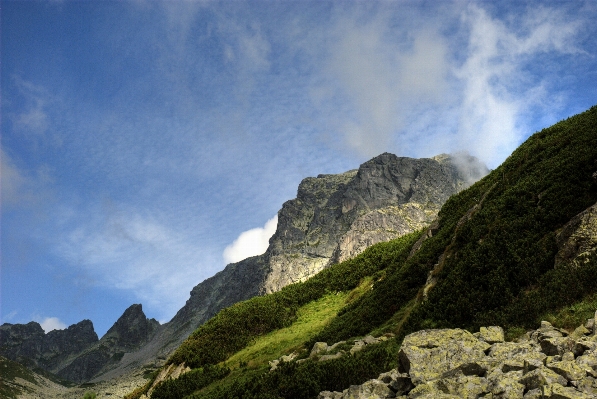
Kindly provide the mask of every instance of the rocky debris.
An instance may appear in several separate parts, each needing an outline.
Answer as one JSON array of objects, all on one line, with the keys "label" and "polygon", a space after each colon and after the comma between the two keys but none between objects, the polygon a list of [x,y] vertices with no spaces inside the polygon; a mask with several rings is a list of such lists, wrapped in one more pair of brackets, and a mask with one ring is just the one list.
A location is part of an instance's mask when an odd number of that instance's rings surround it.
[{"label": "rocky debris", "polygon": [[495,326],[484,328],[475,334],[459,329],[423,330],[404,337],[399,353],[399,367],[361,385],[352,386],[342,392],[322,391],[317,399],[454,398],[519,398],[582,399],[597,398],[597,338],[595,324],[590,320],[572,333],[553,327],[549,322],[542,322],[540,328],[526,334],[515,342],[504,342],[503,329]]},{"label": "rocky debris", "polygon": [[[342,349],[336,350],[339,347],[348,343],[345,341],[339,341],[330,346],[325,342],[316,342],[313,346],[307,359],[305,358],[296,360],[297,363],[301,363],[308,360],[323,361],[338,359],[348,354]],[[361,339],[357,339],[352,342],[354,342],[349,351],[351,355],[361,350],[366,346],[376,344],[384,341],[395,335],[389,333],[377,338],[369,335]],[[288,362],[293,361],[299,356],[294,351],[292,354],[270,361],[269,360],[270,372],[276,370],[278,366],[281,362]]]},{"label": "rocky debris", "polygon": [[270,372],[276,370],[278,366],[281,362],[289,362],[294,360],[298,355],[296,352],[294,352],[288,355],[284,355],[277,359],[270,361],[269,362],[270,368]]}]

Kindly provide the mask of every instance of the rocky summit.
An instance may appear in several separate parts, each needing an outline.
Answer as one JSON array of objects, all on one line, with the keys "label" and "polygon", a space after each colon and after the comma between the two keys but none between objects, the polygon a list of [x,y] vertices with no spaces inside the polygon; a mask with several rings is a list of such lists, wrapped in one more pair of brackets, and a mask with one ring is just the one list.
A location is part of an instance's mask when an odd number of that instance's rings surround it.
[{"label": "rocky summit", "polygon": [[292,283],[305,280],[327,267],[358,255],[371,245],[396,238],[429,225],[447,199],[487,173],[487,168],[474,157],[441,155],[432,158],[414,159],[384,153],[362,164],[358,169],[339,174],[327,174],[306,178],[299,184],[296,198],[285,202],[278,213],[278,227],[265,254],[230,264],[222,271],[194,287],[187,302],[168,324],[161,326],[156,320],[146,318],[140,305],[132,305],[99,341],[90,321],[84,321],[63,331],[53,331],[45,335],[39,324],[17,325],[3,325],[0,329],[0,355],[55,373],[62,378],[77,382],[96,382],[118,377],[142,366],[159,367],[177,346],[196,329],[222,309],[255,296],[275,292]]},{"label": "rocky summit", "polygon": [[504,342],[504,332],[500,326],[482,327],[479,332],[474,334],[462,329],[423,330],[406,336],[399,352],[399,367],[381,374],[377,379],[370,380],[360,385],[353,385],[341,392],[324,391],[319,394],[318,399],[371,399],[402,398],[406,399],[465,398],[584,399],[597,398],[597,338],[594,317],[569,334],[566,330],[559,329],[544,320],[539,329],[527,333],[513,342]]},{"label": "rocky summit", "polygon": [[39,323],[33,322],[24,325],[7,323],[0,326],[0,348],[2,356],[29,366],[51,372],[64,379],[75,382],[84,382],[96,375],[105,372],[119,363],[126,353],[137,349],[151,339],[159,326],[158,322],[154,319],[148,319],[143,312],[140,304],[130,306],[117,321],[99,341],[91,321],[85,320],[64,330],[54,330],[45,334]]},{"label": "rocky summit", "polygon": [[130,357],[131,361],[142,363],[155,358],[165,359],[176,347],[198,327],[222,309],[255,296],[275,292],[289,284],[307,279],[330,265],[355,256],[374,244],[401,236],[429,225],[447,199],[488,173],[488,169],[474,157],[466,156],[455,157],[444,154],[431,158],[413,159],[384,153],[362,164],[358,169],[339,174],[324,174],[304,179],[299,185],[296,198],[285,202],[278,214],[278,225],[266,253],[227,265],[225,269],[194,287],[186,304],[143,350]]}]

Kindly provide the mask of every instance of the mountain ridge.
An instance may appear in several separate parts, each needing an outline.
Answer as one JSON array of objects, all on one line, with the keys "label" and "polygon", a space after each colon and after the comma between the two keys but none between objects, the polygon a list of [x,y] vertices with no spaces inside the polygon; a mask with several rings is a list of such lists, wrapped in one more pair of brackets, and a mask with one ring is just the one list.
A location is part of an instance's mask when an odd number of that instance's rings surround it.
[{"label": "mountain ridge", "polygon": [[[168,367],[178,369],[186,364],[191,370],[181,377],[156,381],[127,397],[138,398],[151,387],[155,399],[183,397],[218,399],[231,398],[315,398],[322,390],[341,392],[350,385],[360,384],[396,366],[401,340],[412,332],[429,329],[464,328],[473,332],[484,326],[502,325],[510,339],[524,334],[525,329],[534,328],[546,313],[569,308],[571,314],[591,303],[593,315],[597,290],[597,220],[594,216],[597,203],[597,105],[585,112],[562,121],[531,136],[501,165],[471,187],[449,198],[430,227],[407,242],[400,239],[374,245],[353,259],[330,267],[303,283],[290,285],[271,295],[242,302],[224,310],[193,333],[168,360]],[[325,326],[303,333],[303,345],[282,346],[270,340],[276,331],[293,328],[301,309],[335,291],[351,298]],[[372,334],[392,333],[396,336],[374,347],[322,362],[310,360],[308,353],[316,342],[337,343]],[[270,361],[290,358],[270,373],[267,362],[228,364],[227,359],[254,346],[253,342],[276,347]],[[594,376],[587,375],[588,383],[597,387]],[[566,260],[557,264],[558,253]],[[229,331],[242,331],[242,338]],[[565,352],[567,358],[581,355]]]},{"label": "mountain ridge", "polygon": [[334,263],[356,255],[375,243],[388,240],[420,228],[430,223],[448,197],[466,187],[472,176],[487,173],[486,167],[472,157],[468,158],[468,168],[463,169],[454,157],[445,154],[432,158],[412,159],[384,153],[364,163],[357,169],[338,174],[324,174],[303,179],[297,190],[297,197],[284,203],[278,214],[278,225],[265,254],[252,257],[227,265],[225,269],[194,287],[187,302],[168,323],[161,325],[149,321],[143,314],[140,320],[144,326],[134,345],[128,345],[119,334],[113,334],[121,319],[136,309],[140,311],[140,305],[132,305],[103,337],[64,361],[61,366],[50,368],[61,377],[80,382],[87,381],[95,382],[116,377],[143,365],[156,367],[162,364],[173,350],[200,325],[226,307],[252,297],[277,291],[288,284],[306,279]]}]

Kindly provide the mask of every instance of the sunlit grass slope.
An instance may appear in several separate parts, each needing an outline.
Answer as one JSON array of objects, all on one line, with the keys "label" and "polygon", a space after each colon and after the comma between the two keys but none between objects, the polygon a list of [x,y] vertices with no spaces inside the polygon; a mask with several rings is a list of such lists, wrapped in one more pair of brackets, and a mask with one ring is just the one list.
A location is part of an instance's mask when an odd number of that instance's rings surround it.
[{"label": "sunlit grass slope", "polygon": [[302,307],[297,312],[297,320],[289,326],[266,334],[256,339],[254,343],[237,352],[226,360],[222,365],[231,369],[241,366],[251,368],[267,366],[269,361],[302,349],[304,343],[308,341],[317,333],[322,330],[345,304],[348,294],[339,292],[335,294],[329,294]]}]

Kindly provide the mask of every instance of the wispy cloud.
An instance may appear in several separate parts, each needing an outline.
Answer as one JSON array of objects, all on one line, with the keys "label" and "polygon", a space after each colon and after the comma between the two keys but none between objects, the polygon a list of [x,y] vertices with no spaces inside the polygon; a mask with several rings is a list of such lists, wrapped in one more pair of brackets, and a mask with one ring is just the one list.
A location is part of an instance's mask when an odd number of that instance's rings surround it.
[{"label": "wispy cloud", "polygon": [[43,166],[34,171],[24,170],[18,167],[12,158],[2,149],[0,149],[1,175],[1,195],[2,207],[6,210],[18,207],[26,207],[39,204],[47,200],[50,196],[50,190],[53,179],[47,167]]},{"label": "wispy cloud", "polygon": [[466,148],[493,166],[502,161],[520,142],[528,133],[528,126],[524,126],[521,117],[535,106],[541,105],[547,93],[541,80],[533,77],[528,71],[534,55],[548,52],[563,53],[578,52],[574,44],[574,37],[581,25],[577,22],[570,22],[556,10],[540,8],[520,17],[518,25],[509,27],[502,21],[492,17],[479,7],[472,5],[462,15],[463,22],[469,29],[466,60],[461,66],[454,68],[455,75],[462,83],[462,92],[458,110],[460,116],[457,134],[457,143],[460,148]]},{"label": "wispy cloud", "polygon": [[72,267],[82,268],[83,276],[88,276],[84,280],[93,285],[114,288],[131,293],[159,315],[162,319],[170,317],[188,297],[188,291],[201,280],[201,269],[211,270],[216,262],[195,243],[189,241],[190,237],[182,232],[176,232],[150,215],[140,215],[136,209],[121,210],[112,204],[105,204],[101,207],[91,210],[87,223],[80,223],[69,219],[68,215],[78,217],[70,212],[63,212],[64,223],[60,241],[55,243],[59,255],[67,260]]},{"label": "wispy cloud", "polygon": [[51,96],[44,87],[22,79],[20,76],[14,75],[12,81],[23,101],[23,106],[18,113],[14,113],[9,115],[16,128],[26,134],[42,134],[46,132],[49,123],[48,119],[47,108],[51,100]]},{"label": "wispy cloud", "polygon": [[278,218],[277,215],[266,222],[264,226],[262,227],[251,229],[241,233],[233,243],[226,247],[223,253],[223,257],[226,263],[231,263],[240,261],[249,257],[263,254],[267,250],[271,236],[276,232]]},{"label": "wispy cloud", "polygon": [[[521,15],[492,16],[480,6],[473,3],[462,8],[455,4],[442,15],[426,15],[420,10],[408,6],[401,21],[398,10],[381,7],[347,7],[337,12],[329,27],[313,32],[309,40],[298,43],[302,46],[319,46],[319,63],[322,72],[311,84],[312,99],[315,106],[324,108],[325,123],[336,131],[347,147],[367,157],[386,151],[417,156],[428,156],[443,152],[468,151],[494,167],[502,161],[528,134],[528,126],[523,126],[530,113],[547,110],[557,104],[557,95],[546,87],[549,83],[541,79],[548,69],[559,67],[545,59],[544,55],[584,54],[576,42],[580,29],[587,21],[572,19],[562,10],[544,7],[524,11]],[[420,23],[416,27],[404,19],[410,18]],[[545,100],[548,91],[551,98],[548,104]]]}]

